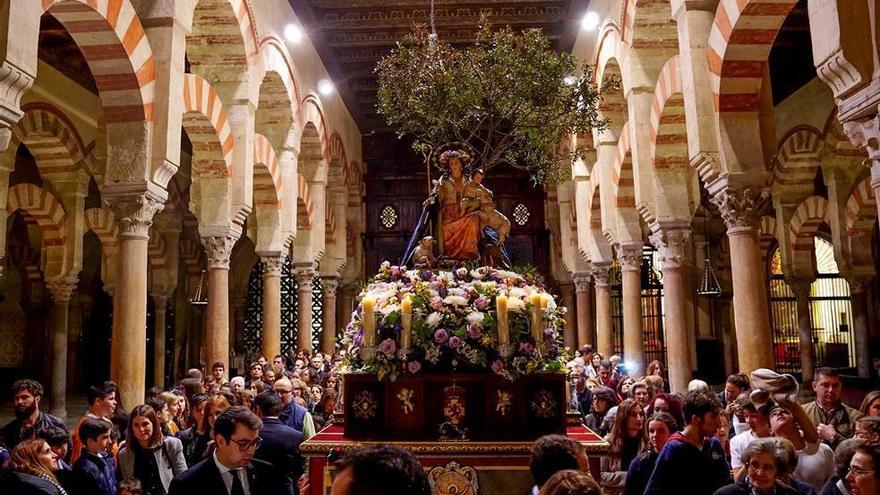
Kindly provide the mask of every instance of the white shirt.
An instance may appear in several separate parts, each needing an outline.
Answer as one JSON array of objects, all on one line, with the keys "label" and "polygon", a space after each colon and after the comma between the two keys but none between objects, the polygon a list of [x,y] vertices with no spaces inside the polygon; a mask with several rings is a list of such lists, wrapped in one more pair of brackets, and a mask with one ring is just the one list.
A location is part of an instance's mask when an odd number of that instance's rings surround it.
[{"label": "white shirt", "polygon": [[226,488],[227,494],[231,494],[233,483],[233,476],[238,475],[242,485],[244,494],[247,495],[251,495],[247,474],[245,469],[236,469],[234,470],[227,467],[220,462],[217,457],[216,449],[212,457],[217,467]]},{"label": "white shirt", "polygon": [[731,466],[734,470],[744,466],[741,456],[747,446],[756,438],[750,430],[748,430],[736,435],[730,439]]},{"label": "white shirt", "polygon": [[818,493],[825,484],[835,473],[834,451],[828,445],[823,442],[818,444],[818,449],[812,454],[807,453],[813,449],[807,448],[797,451],[798,462],[794,473],[794,477],[813,486]]}]

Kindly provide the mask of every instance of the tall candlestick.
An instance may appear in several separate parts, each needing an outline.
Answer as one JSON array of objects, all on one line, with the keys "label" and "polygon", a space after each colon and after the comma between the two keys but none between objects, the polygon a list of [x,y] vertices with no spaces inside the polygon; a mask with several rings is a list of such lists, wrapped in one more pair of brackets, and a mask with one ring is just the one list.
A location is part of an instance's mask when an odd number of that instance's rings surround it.
[{"label": "tall candlestick", "polygon": [[542,297],[540,293],[535,293],[530,296],[531,310],[531,333],[533,338],[537,344],[543,341],[542,306],[541,305]]},{"label": "tall candlestick", "polygon": [[363,347],[375,347],[376,343],[376,325],[375,308],[376,300],[371,297],[365,297],[362,302],[362,312],[361,317],[363,324]]},{"label": "tall candlestick", "polygon": [[505,295],[498,295],[496,298],[497,320],[498,336],[498,345],[508,345],[510,340],[509,331],[508,308],[508,297]]},{"label": "tall candlestick", "polygon": [[411,344],[411,333],[412,311],[412,299],[408,296],[402,300],[400,305],[402,330],[400,342],[400,349],[402,354],[406,354]]}]

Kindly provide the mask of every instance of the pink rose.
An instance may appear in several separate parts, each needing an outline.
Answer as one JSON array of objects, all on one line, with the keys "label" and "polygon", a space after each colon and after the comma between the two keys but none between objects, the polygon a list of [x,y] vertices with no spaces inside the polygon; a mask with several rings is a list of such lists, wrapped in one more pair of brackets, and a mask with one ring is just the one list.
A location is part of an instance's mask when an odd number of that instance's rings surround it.
[{"label": "pink rose", "polygon": [[504,369],[504,364],[500,359],[495,361],[494,361],[491,366],[492,370],[497,373]]},{"label": "pink rose", "polygon": [[397,350],[395,341],[389,338],[382,341],[379,346],[379,350],[384,354],[389,357],[393,357]]},{"label": "pink rose", "polygon": [[449,339],[449,343],[451,347],[456,348],[460,347],[463,343],[462,339],[457,336],[454,336]]},{"label": "pink rose", "polygon": [[488,308],[489,304],[489,299],[484,296],[481,296],[476,300],[474,304],[476,308],[477,309],[481,311],[482,311]]},{"label": "pink rose", "polygon": [[482,335],[482,328],[478,325],[471,323],[467,325],[467,332],[468,336],[474,339],[479,339]]},{"label": "pink rose", "polygon": [[438,296],[434,296],[431,300],[429,304],[431,308],[437,311],[441,310],[443,307],[443,299]]},{"label": "pink rose", "polygon": [[407,368],[410,373],[417,373],[421,368],[421,364],[416,361],[412,361],[407,364]]},{"label": "pink rose", "polygon": [[445,343],[448,339],[449,341],[449,336],[446,330],[442,329],[438,329],[435,333],[434,335],[434,339],[436,343],[441,344]]}]

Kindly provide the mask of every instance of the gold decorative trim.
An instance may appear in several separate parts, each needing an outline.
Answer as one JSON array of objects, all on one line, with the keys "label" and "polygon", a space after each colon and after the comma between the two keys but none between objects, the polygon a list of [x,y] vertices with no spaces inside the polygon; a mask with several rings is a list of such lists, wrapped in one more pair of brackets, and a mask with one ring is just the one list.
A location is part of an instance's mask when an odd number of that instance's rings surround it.
[{"label": "gold decorative trim", "polygon": [[[415,454],[466,455],[496,455],[500,454],[530,456],[533,442],[529,441],[521,442],[493,442],[479,443],[471,442],[467,444],[440,442],[418,442],[404,441],[400,442],[392,441],[385,442],[367,441],[321,441],[307,440],[300,445],[301,454],[306,457],[326,456],[329,451],[335,448],[347,448],[390,443],[409,450]],[[580,442],[588,454],[606,454],[610,445],[606,441],[598,442]]]}]

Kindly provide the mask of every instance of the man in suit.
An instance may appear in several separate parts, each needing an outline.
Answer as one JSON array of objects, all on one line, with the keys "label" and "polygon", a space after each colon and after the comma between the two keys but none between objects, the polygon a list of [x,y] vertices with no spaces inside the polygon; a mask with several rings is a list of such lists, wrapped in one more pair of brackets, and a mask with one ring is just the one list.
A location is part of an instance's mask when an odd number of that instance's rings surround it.
[{"label": "man in suit", "polygon": [[266,390],[256,397],[254,403],[256,415],[264,422],[260,435],[262,443],[255,453],[255,458],[265,461],[281,470],[285,477],[284,483],[285,487],[284,495],[294,495],[294,480],[298,479],[303,472],[303,460],[298,448],[303,440],[303,434],[293,428],[282,423],[278,417],[285,407],[279,394],[273,390]]},{"label": "man in suit", "polygon": [[246,407],[236,406],[228,409],[219,415],[215,421],[213,437],[216,447],[214,454],[174,478],[169,489],[169,495],[191,495],[197,493],[215,495],[251,495],[284,493],[284,480],[270,464],[253,457],[261,442],[259,435],[263,425],[261,420]]}]

